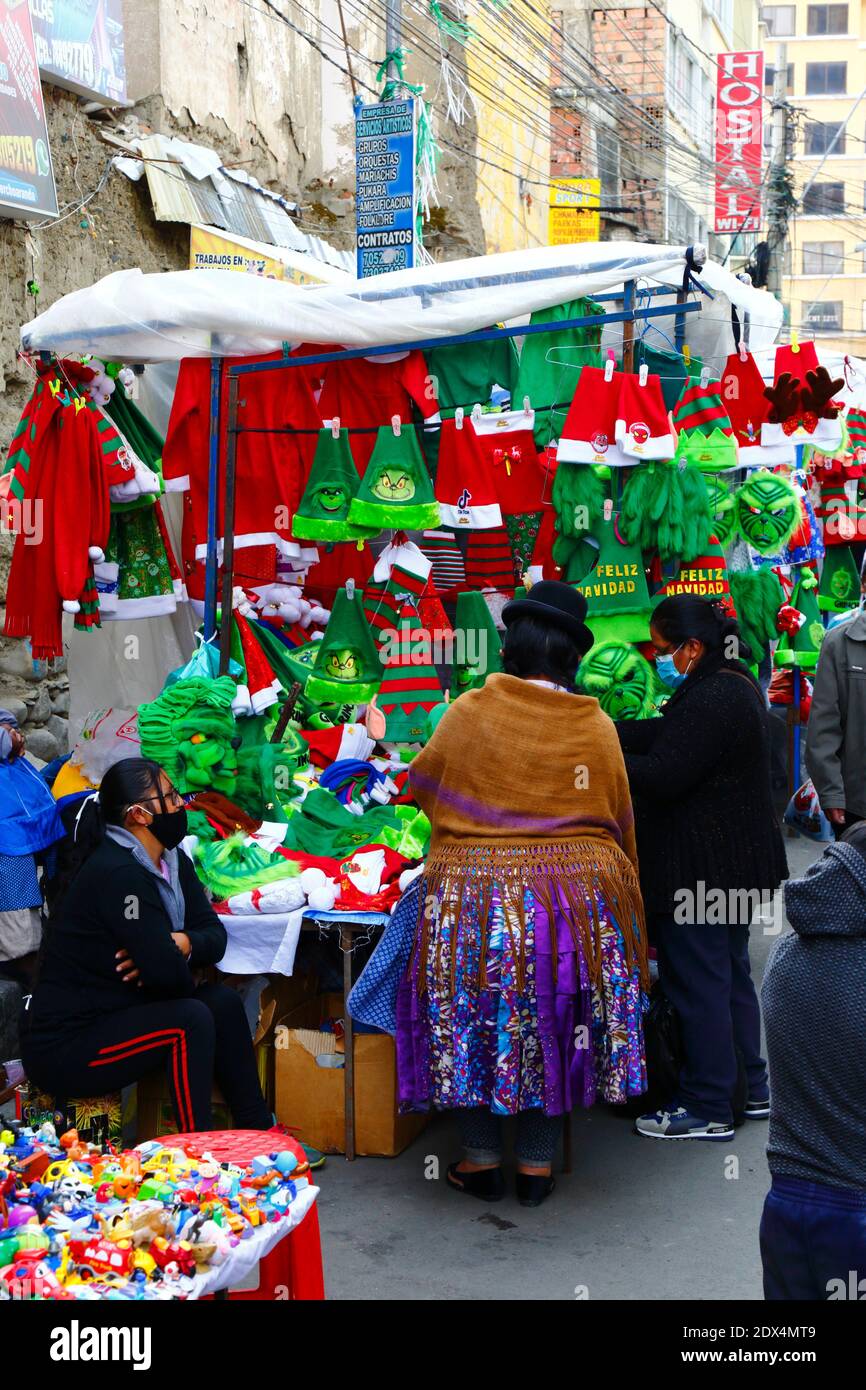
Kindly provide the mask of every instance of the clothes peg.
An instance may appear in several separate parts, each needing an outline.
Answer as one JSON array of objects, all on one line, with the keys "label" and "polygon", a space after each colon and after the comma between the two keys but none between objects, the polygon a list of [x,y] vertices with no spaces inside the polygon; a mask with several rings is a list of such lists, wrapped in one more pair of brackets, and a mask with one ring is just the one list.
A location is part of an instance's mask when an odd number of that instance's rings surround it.
[{"label": "clothes peg", "polygon": [[471,415],[472,422],[477,425],[481,419],[482,412],[480,403],[475,403],[472,408]]},{"label": "clothes peg", "polygon": [[646,363],[642,363],[639,369],[639,384],[642,388],[646,385],[648,374],[648,367]]},{"label": "clothes peg", "polygon": [[612,518],[613,510],[613,502],[611,498],[606,498],[604,502],[603,509],[604,520],[609,522]]},{"label": "clothes peg", "polygon": [[524,396],[523,401],[523,409],[524,413],[527,417],[532,414],[529,396]]},{"label": "clothes peg", "polygon": [[744,363],[748,360],[748,351],[743,337],[741,336],[738,350],[740,361]]},{"label": "clothes peg", "polygon": [[609,355],[604,370],[604,377],[606,382],[611,383],[616,364],[614,355],[609,350]]},{"label": "clothes peg", "polygon": [[348,599],[353,600],[355,595],[355,579],[350,577],[346,581],[345,588],[346,594]]},{"label": "clothes peg", "polygon": [[710,379],[710,368],[704,367],[701,372],[700,377],[700,387],[703,391],[706,389]]},{"label": "clothes peg", "polygon": [[462,431],[464,424],[464,409],[458,406],[455,410],[454,420],[456,429]]},{"label": "clothes peg", "polygon": [[798,336],[796,332],[792,330],[790,337],[790,345],[792,353],[796,354],[800,352]]},{"label": "clothes peg", "polygon": [[689,344],[684,344],[682,350],[682,355],[685,367],[688,369],[691,363],[691,352]]},{"label": "clothes peg", "polygon": [[334,440],[338,440],[340,436],[340,416],[334,416],[331,421],[331,432]]},{"label": "clothes peg", "polygon": [[391,417],[391,424],[394,436],[399,438],[401,434],[401,420],[399,415],[396,414]]}]

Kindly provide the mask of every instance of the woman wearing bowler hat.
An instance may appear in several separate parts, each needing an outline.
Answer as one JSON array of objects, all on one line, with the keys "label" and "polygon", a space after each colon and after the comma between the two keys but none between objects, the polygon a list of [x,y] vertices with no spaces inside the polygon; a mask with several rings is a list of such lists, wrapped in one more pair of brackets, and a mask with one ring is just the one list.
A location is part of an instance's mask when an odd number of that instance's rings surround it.
[{"label": "woman wearing bowler hat", "polygon": [[566,584],[544,580],[504,608],[503,670],[454,702],[411,767],[411,789],[432,822],[431,848],[424,872],[411,957],[397,1000],[397,1041],[400,1097],[403,1108],[455,1110],[465,1157],[448,1168],[447,1183],[457,1191],[491,1202],[504,1196],[501,1119],[516,1115],[517,1198],[525,1206],[538,1206],[554,1188],[550,1169],[565,1112],[598,1100],[622,1102],[646,1089],[641,1016],[645,1006],[646,946],[628,782],[616,730],[595,699],[574,693],[576,670],[593,642],[583,596]]}]

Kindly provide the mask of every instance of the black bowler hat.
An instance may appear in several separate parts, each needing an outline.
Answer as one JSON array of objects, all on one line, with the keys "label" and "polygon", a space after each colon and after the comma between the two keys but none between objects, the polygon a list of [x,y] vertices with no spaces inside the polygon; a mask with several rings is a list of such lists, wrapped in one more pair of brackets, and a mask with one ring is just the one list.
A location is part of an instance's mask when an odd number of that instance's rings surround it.
[{"label": "black bowler hat", "polygon": [[584,622],[587,612],[587,601],[579,590],[563,582],[551,580],[542,580],[532,585],[525,596],[507,603],[502,610],[502,618],[507,628],[520,617],[531,617],[558,627],[567,632],[574,640],[582,656],[593,646],[594,635]]}]

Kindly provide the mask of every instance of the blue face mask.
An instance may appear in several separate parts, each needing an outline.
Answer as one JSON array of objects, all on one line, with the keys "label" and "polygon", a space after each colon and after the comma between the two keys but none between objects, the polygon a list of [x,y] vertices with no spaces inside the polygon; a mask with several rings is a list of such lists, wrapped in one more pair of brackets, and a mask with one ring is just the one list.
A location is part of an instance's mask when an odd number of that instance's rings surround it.
[{"label": "blue face mask", "polygon": [[656,656],[655,665],[657,675],[664,684],[671,688],[676,688],[687,678],[688,672],[680,672],[676,667],[674,661],[674,655],[680,650],[679,646],[674,653],[663,654]]}]

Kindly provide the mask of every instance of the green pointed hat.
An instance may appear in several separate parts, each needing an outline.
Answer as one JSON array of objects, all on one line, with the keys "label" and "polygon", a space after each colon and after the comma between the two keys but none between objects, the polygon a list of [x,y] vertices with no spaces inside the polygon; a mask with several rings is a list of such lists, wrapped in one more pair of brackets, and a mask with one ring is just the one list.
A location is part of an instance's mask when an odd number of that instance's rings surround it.
[{"label": "green pointed hat", "polygon": [[429,475],[418,444],[414,428],[404,427],[396,436],[391,425],[378,429],[377,440],[359,489],[350,504],[348,516],[350,524],[380,531],[386,529],[420,530],[437,527],[440,523],[440,515]]},{"label": "green pointed hat", "polygon": [[837,613],[846,612],[857,604],[860,592],[860,577],[850,547],[846,545],[827,546],[818,594],[818,605],[821,610]]},{"label": "green pointed hat", "polygon": [[364,613],[360,593],[343,589],[337,592],[330,618],[305,686],[305,697],[316,702],[351,702],[357,704],[368,701],[377,691],[382,675],[382,667],[376,646]]},{"label": "green pointed hat", "polygon": [[467,690],[481,688],[490,673],[501,671],[500,651],[502,640],[483,595],[476,591],[465,591],[458,594],[454,627],[454,657],[450,692],[452,701]]},{"label": "green pointed hat", "polygon": [[694,467],[704,474],[716,474],[738,467],[739,459],[736,443],[732,435],[728,434],[721,428],[715,428],[707,434],[697,430],[692,432],[683,431],[679,437],[675,458],[675,462]]},{"label": "green pointed hat", "polygon": [[409,604],[404,603],[397,627],[386,640],[380,652],[385,668],[377,700],[378,706],[386,718],[385,741],[400,743],[426,742],[428,736],[428,716],[431,710],[443,700],[442,688],[432,660],[430,636],[422,626],[417,613]]},{"label": "green pointed hat", "polygon": [[812,570],[804,569],[791,597],[790,604],[804,615],[804,621],[793,637],[787,632],[783,634],[775,653],[775,664],[782,666],[797,666],[813,670],[817,665],[821,644],[825,634],[817,599],[818,582]]},{"label": "green pointed hat", "polygon": [[649,614],[651,607],[641,549],[635,544],[630,544],[621,539],[615,518],[610,514],[596,524],[595,535],[599,548],[594,565],[576,587],[587,600],[587,620],[596,641],[642,642],[649,639]]},{"label": "green pointed hat", "polygon": [[292,535],[298,539],[342,541],[342,540],[364,538],[372,532],[351,525],[348,520],[350,503],[360,487],[360,479],[350,451],[348,431],[342,428],[336,438],[330,429],[322,429],[319,435],[310,475],[302,498],[292,521]]}]

